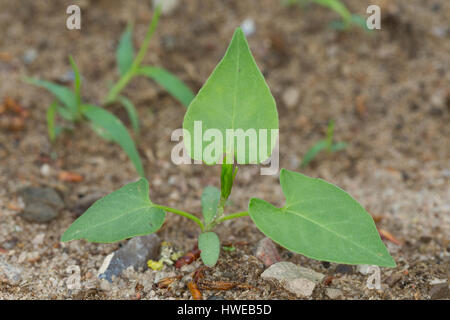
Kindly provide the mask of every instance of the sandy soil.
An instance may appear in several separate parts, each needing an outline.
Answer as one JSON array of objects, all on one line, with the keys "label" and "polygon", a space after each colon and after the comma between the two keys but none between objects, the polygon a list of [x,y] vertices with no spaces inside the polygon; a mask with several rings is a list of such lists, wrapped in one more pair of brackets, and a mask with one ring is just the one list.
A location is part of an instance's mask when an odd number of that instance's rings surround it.
[{"label": "sandy soil", "polygon": [[[332,118],[336,120],[336,139],[350,144],[344,152],[319,157],[303,173],[323,178],[347,190],[372,214],[380,219],[378,226],[392,234],[403,244],[385,243],[398,264],[397,269],[382,269],[382,290],[370,290],[365,287],[366,276],[356,273],[342,275],[335,272],[336,265],[323,263],[281,250],[283,259],[297,263],[334,277],[331,283],[318,286],[311,298],[326,299],[325,288],[330,287],[341,289],[345,299],[429,299],[432,279],[448,279],[450,212],[450,89],[450,40],[449,35],[450,3],[444,0],[426,1],[412,0],[382,1],[382,30],[369,34],[357,29],[343,33],[329,28],[328,23],[337,17],[333,12],[319,7],[286,7],[275,1],[184,1],[176,11],[162,18],[144,62],[166,68],[181,78],[195,91],[199,89],[223,54],[235,27],[248,18],[254,20],[256,31],[248,39],[256,60],[264,74],[277,102],[280,119],[280,166],[297,171],[303,155],[314,142],[323,137],[327,122]],[[80,125],[51,145],[47,138],[45,111],[53,99],[46,91],[23,83],[22,76],[35,76],[52,81],[61,80],[70,70],[67,57],[70,53],[78,63],[84,78],[83,97],[88,101],[98,104],[107,92],[108,84],[117,79],[114,55],[119,36],[129,21],[135,22],[134,42],[140,43],[152,13],[151,5],[141,1],[0,1],[0,99],[11,97],[31,113],[22,131],[0,130],[0,259],[22,269],[22,280],[19,284],[0,283],[0,299],[136,298],[137,292],[144,299],[192,297],[182,281],[171,290],[153,288],[154,278],[163,276],[150,270],[128,273],[109,286],[95,281],[95,275],[105,256],[121,244],[92,244],[79,241],[61,244],[59,237],[75,218],[74,207],[81,196],[95,192],[109,192],[137,178],[134,169],[120,148],[94,135],[88,126]],[[205,185],[219,185],[219,167],[176,166],[170,162],[170,132],[180,127],[186,109],[153,82],[142,78],[134,80],[125,92],[137,105],[143,130],[139,138],[139,147],[150,183],[152,201],[199,213],[201,190]],[[227,299],[294,298],[285,290],[258,277],[265,267],[252,255],[255,245],[263,236],[247,218],[225,223],[217,231],[223,241],[238,243],[237,250],[222,255],[216,268],[207,271],[207,279],[246,282],[258,288],[253,290],[205,291],[203,296],[219,295]],[[63,195],[66,206],[58,218],[47,224],[30,223],[20,217],[20,202],[15,192],[27,185],[51,186]],[[233,203],[230,210],[245,210],[249,199],[256,196],[278,205],[284,201],[276,176],[259,176],[259,167],[241,167],[231,198]],[[194,245],[198,230],[177,216],[170,215],[158,235],[183,250],[189,250]],[[81,5],[83,18],[81,31],[70,31],[65,28],[65,7],[76,2]],[[79,265],[84,288],[76,291],[67,290],[67,266]],[[85,179],[79,183],[60,182],[57,175],[62,169],[79,174]],[[346,2],[353,12],[364,14],[368,2],[354,0]],[[299,91],[299,101],[289,106],[283,97],[289,89]],[[163,275],[179,274],[188,275],[191,270],[179,271],[167,266]],[[400,274],[399,281],[389,285],[394,274]],[[36,57],[31,62],[27,59],[34,50]],[[43,233],[44,242],[35,240]],[[117,110],[127,124],[127,118]],[[44,163],[50,171],[42,170]]]}]

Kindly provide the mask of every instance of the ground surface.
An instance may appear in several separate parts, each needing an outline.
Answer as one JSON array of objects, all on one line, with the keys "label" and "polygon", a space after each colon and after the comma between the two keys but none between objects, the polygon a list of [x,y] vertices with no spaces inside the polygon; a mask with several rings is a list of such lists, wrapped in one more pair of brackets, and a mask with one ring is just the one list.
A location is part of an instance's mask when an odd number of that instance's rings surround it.
[{"label": "ground surface", "polygon": [[[277,102],[280,119],[280,167],[297,170],[302,157],[312,144],[323,137],[327,121],[332,118],[336,120],[336,139],[350,144],[345,151],[329,156],[323,155],[302,172],[333,182],[348,191],[374,216],[380,218],[378,226],[394,235],[403,245],[385,242],[399,266],[395,269],[381,269],[382,290],[368,290],[365,285],[367,277],[356,272],[344,275],[335,272],[336,265],[323,263],[281,250],[282,258],[335,277],[332,282],[317,287],[311,298],[326,299],[325,288],[330,287],[341,289],[345,299],[429,299],[432,279],[447,279],[449,258],[450,176],[450,40],[449,36],[450,4],[447,0],[422,1],[382,1],[382,30],[368,34],[358,30],[339,32],[329,28],[328,23],[337,17],[334,13],[319,7],[285,7],[274,1],[193,1],[186,1],[174,12],[163,18],[145,59],[147,63],[164,67],[179,76],[195,91],[199,89],[223,54],[235,27],[248,18],[254,19],[256,31],[248,39],[256,60],[264,74]],[[142,298],[191,298],[190,293],[183,284],[171,290],[152,288],[154,278],[162,275],[149,270],[127,274],[105,289],[93,280],[105,256],[121,244],[91,244],[79,241],[61,245],[59,237],[75,218],[74,207],[81,196],[95,192],[109,192],[137,178],[133,167],[119,147],[100,139],[86,126],[80,126],[51,145],[46,134],[45,111],[53,99],[48,93],[21,81],[23,75],[28,75],[56,81],[70,72],[67,56],[72,54],[84,75],[83,97],[96,104],[104,98],[109,82],[117,79],[114,54],[119,36],[129,20],[135,23],[135,44],[140,42],[152,13],[150,5],[143,1],[0,1],[0,98],[11,97],[30,112],[25,129],[14,132],[0,128],[0,259],[23,270],[20,284],[0,283],[0,299],[48,298],[135,298],[138,291]],[[142,130],[139,147],[150,183],[152,201],[199,213],[202,186],[218,185],[219,167],[176,166],[170,162],[170,133],[181,126],[185,108],[156,85],[147,79],[135,79],[125,92],[138,106]],[[253,255],[254,246],[262,236],[248,217],[223,224],[217,231],[223,241],[237,243],[235,252],[223,253],[216,268],[206,272],[209,280],[232,280],[248,283],[258,288],[253,290],[205,291],[203,296],[219,295],[227,299],[295,298],[277,285],[259,279],[264,267]],[[66,207],[58,218],[47,224],[30,223],[21,218],[16,190],[29,185],[52,186],[64,196]],[[276,177],[260,176],[258,167],[242,167],[238,175],[230,211],[246,210],[249,198],[256,196],[281,206],[283,197]],[[170,214],[158,236],[184,250],[192,249],[198,232],[194,225]],[[65,27],[65,7],[78,2],[82,9],[82,31],[68,31]],[[67,266],[79,265],[85,289],[74,292],[66,289]],[[58,180],[61,169],[83,175],[83,182],[69,184]],[[289,89],[298,91],[300,100],[289,106],[283,98]],[[346,1],[354,12],[365,14],[365,1]],[[393,274],[399,274],[399,281],[389,286]],[[164,275],[170,275],[175,269],[167,267]],[[35,239],[44,233],[44,242]],[[51,170],[41,170],[46,162]]]}]

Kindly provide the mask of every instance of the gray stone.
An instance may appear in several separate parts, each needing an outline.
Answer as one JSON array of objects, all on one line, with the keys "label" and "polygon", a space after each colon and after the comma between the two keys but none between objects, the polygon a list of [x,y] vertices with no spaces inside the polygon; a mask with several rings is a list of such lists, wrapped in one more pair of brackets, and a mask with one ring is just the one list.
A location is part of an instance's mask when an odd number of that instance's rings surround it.
[{"label": "gray stone", "polygon": [[438,284],[432,285],[429,294],[431,298],[431,299],[435,300],[440,299],[444,299],[448,298],[449,294],[449,290],[448,285],[447,283],[440,283]]},{"label": "gray stone", "polygon": [[0,255],[0,282],[5,281],[11,284],[16,284],[20,282],[22,278],[22,270],[19,268],[7,263]]},{"label": "gray stone", "polygon": [[295,279],[286,281],[284,285],[285,289],[295,294],[299,297],[307,297],[311,296],[315,288],[316,284],[314,281],[309,280],[305,278],[299,278]]},{"label": "gray stone", "polygon": [[278,280],[285,289],[295,294],[299,297],[308,297],[312,294],[317,283],[321,282],[325,275],[322,274],[310,269],[302,267],[290,262],[279,262],[274,264],[264,271],[260,276],[264,279],[273,279]]},{"label": "gray stone", "polygon": [[150,235],[132,238],[126,244],[116,251],[106,257],[98,273],[98,278],[107,280],[112,282],[112,276],[118,276],[129,267],[133,267],[136,271],[140,268],[146,267],[146,264],[149,259],[157,260],[161,241],[159,237],[155,234],[150,234]]},{"label": "gray stone", "polygon": [[336,299],[343,296],[343,294],[341,290],[334,288],[328,288],[325,290],[325,294],[331,299]]},{"label": "gray stone", "polygon": [[60,210],[64,207],[64,203],[58,193],[53,189],[46,187],[26,187],[18,192],[19,195],[23,200],[25,207],[21,215],[25,219],[29,221],[43,223],[48,222],[54,219],[58,216]]},{"label": "gray stone", "polygon": [[285,105],[290,109],[291,109],[297,106],[298,104],[299,99],[300,95],[298,89],[294,87],[289,87],[283,92],[282,99]]},{"label": "gray stone", "polygon": [[291,262],[279,262],[274,264],[264,271],[261,275],[262,278],[267,279],[275,279],[280,281],[287,280],[293,280],[299,278],[305,278],[312,281],[317,283],[322,281],[325,276],[324,274],[316,272],[313,270],[303,267],[297,265]]},{"label": "gray stone", "polygon": [[347,274],[352,274],[353,272],[353,267],[350,265],[342,264],[338,264],[335,270],[336,273]]},{"label": "gray stone", "polygon": [[277,249],[275,245],[272,241],[271,239],[266,237],[262,239],[258,242],[255,254],[256,257],[263,262],[266,267],[268,267],[276,263],[281,261],[281,259]]}]

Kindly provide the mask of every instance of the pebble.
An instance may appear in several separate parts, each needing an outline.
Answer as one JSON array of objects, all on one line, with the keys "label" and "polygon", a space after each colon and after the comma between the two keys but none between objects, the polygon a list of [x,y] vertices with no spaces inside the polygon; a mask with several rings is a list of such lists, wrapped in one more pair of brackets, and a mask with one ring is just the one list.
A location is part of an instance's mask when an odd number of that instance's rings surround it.
[{"label": "pebble", "polygon": [[391,287],[393,287],[397,282],[401,280],[403,276],[403,272],[398,272],[394,273],[386,279],[386,283]]},{"label": "pebble", "polygon": [[284,103],[287,107],[291,109],[295,107],[297,105],[300,95],[298,89],[294,87],[289,87],[289,88],[285,90],[282,96],[282,99]]},{"label": "pebble", "polygon": [[46,177],[50,176],[51,172],[51,167],[47,164],[43,164],[40,169],[41,174],[45,177]]},{"label": "pebble", "polygon": [[149,259],[156,259],[158,255],[161,241],[159,237],[155,234],[150,234],[150,235],[132,238],[125,245],[106,257],[98,273],[98,278],[107,280],[112,282],[112,276],[118,276],[129,267],[133,267],[136,271],[140,268],[145,268],[146,264]]},{"label": "pebble", "polygon": [[258,259],[262,261],[267,268],[275,263],[280,262],[281,260],[279,253],[275,245],[270,238],[266,237],[265,237],[258,242],[255,255]]},{"label": "pebble", "polygon": [[22,57],[25,64],[30,64],[37,58],[38,54],[36,50],[34,49],[29,49],[27,50],[26,50]]},{"label": "pebble", "polygon": [[37,247],[38,246],[44,243],[45,235],[45,233],[40,233],[32,240],[32,244]]},{"label": "pebble", "polygon": [[290,262],[279,262],[272,265],[261,274],[262,279],[274,279],[280,281],[284,288],[300,297],[309,297],[312,293],[317,283],[321,282],[325,275],[310,269],[302,267]]},{"label": "pebble", "polygon": [[179,3],[179,0],[153,0],[153,6],[155,7],[161,3],[162,1],[161,12],[162,14],[166,15],[172,13],[177,7]]},{"label": "pebble", "polygon": [[20,190],[18,194],[22,199],[25,205],[25,207],[21,214],[23,218],[29,221],[43,223],[48,222],[54,219],[58,216],[60,210],[64,207],[64,203],[58,193],[53,189],[46,187],[27,187]]},{"label": "pebble", "polygon": [[448,298],[449,294],[449,290],[448,285],[447,283],[440,283],[438,284],[432,285],[430,290],[429,293],[431,299],[435,300],[440,299],[444,299]]},{"label": "pebble", "polygon": [[353,267],[350,265],[340,264],[336,267],[335,271],[336,273],[347,274],[352,274],[353,272]]},{"label": "pebble", "polygon": [[7,263],[0,255],[0,280],[7,280],[5,281],[11,284],[16,284],[22,280],[22,270],[19,268]]},{"label": "pebble", "polygon": [[325,291],[326,296],[327,296],[331,299],[336,299],[343,296],[343,294],[341,290],[334,288],[327,288]]},{"label": "pebble", "polygon": [[254,20],[250,18],[248,18],[244,20],[241,25],[241,28],[243,32],[246,37],[250,36],[254,34],[256,29]]},{"label": "pebble", "polygon": [[307,297],[311,296],[315,288],[316,284],[315,282],[304,278],[298,278],[296,279],[290,280],[285,283],[284,287],[289,291],[295,294],[299,297]]},{"label": "pebble", "polygon": [[222,296],[216,295],[212,295],[208,297],[207,300],[225,300]]}]

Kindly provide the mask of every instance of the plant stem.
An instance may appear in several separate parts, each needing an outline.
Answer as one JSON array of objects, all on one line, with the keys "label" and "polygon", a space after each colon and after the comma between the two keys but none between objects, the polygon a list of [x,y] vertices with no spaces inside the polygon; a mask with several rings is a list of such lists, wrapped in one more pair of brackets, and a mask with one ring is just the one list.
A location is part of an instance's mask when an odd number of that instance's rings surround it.
[{"label": "plant stem", "polygon": [[233,213],[218,219],[217,221],[217,225],[218,224],[224,221],[236,218],[247,216],[249,215],[248,211],[245,211],[241,212]]},{"label": "plant stem", "polygon": [[202,231],[204,231],[204,226],[201,220],[195,216],[187,212],[182,211],[177,209],[165,206],[154,204],[154,206],[168,212],[174,213],[185,217],[192,220],[198,224]]},{"label": "plant stem", "polygon": [[153,15],[151,23],[148,28],[144,41],[130,68],[119,80],[111,89],[108,94],[106,100],[104,104],[106,105],[114,101],[119,93],[120,93],[129,82],[136,73],[141,64],[148,49],[149,44],[152,37],[157,27],[160,15],[161,9],[161,5],[158,5]]}]

